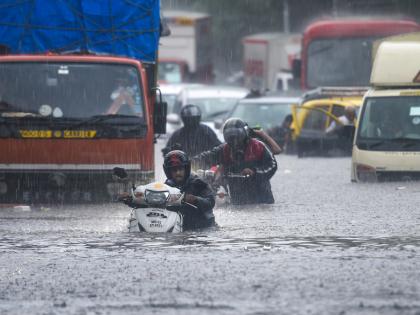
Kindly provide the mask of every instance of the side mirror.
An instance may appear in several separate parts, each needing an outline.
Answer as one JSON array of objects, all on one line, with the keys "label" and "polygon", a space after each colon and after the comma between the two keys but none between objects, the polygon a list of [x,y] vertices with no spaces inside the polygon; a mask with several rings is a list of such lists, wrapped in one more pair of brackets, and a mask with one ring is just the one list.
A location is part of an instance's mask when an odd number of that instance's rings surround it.
[{"label": "side mirror", "polygon": [[154,108],[153,119],[153,123],[154,133],[157,134],[165,134],[166,132],[166,127],[167,107],[168,107],[166,102],[162,102],[158,101],[155,104]]},{"label": "side mirror", "polygon": [[179,115],[175,113],[172,113],[167,115],[167,122],[172,124],[176,124],[177,125],[181,123],[181,121]]},{"label": "side mirror", "polygon": [[122,180],[123,179],[127,179],[128,177],[128,175],[125,169],[124,168],[116,167],[114,168],[113,169],[113,175],[117,177],[117,178]]},{"label": "side mirror", "polygon": [[292,63],[292,70],[293,78],[300,78],[301,76],[301,70],[302,66],[301,59],[294,59]]}]

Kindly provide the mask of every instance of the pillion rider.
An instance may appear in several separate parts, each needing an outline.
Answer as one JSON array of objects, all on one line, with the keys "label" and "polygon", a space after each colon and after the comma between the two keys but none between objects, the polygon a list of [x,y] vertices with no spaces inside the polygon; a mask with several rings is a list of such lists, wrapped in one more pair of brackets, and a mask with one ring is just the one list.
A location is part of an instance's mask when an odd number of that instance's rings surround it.
[{"label": "pillion rider", "polygon": [[170,151],[175,149],[184,151],[189,156],[193,156],[197,154],[208,150],[222,143],[217,137],[214,131],[209,127],[201,123],[201,111],[199,107],[195,105],[190,104],[183,107],[180,114],[183,125],[180,129],[176,130],[169,139],[165,148],[161,149],[164,155]]}]

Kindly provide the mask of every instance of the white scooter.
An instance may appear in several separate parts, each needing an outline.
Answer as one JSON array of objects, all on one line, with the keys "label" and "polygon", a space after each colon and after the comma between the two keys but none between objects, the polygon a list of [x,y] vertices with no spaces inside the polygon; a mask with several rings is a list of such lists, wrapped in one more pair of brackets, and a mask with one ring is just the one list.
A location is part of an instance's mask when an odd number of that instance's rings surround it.
[{"label": "white scooter", "polygon": [[[184,202],[184,195],[178,188],[172,187],[161,182],[154,182],[146,185],[131,188],[131,195],[120,198],[121,201],[133,208],[130,214],[128,228],[130,232],[168,233],[179,233],[183,231],[183,215],[178,211],[184,203],[192,207],[196,207],[194,205]],[[118,168],[114,168],[114,174],[119,178],[126,178],[127,174],[124,169]]]},{"label": "white scooter", "polygon": [[160,182],[155,182],[146,185],[142,185],[132,190],[133,204],[139,206],[132,209],[129,219],[129,223],[128,228],[130,232],[171,233],[178,233],[183,231],[183,215],[175,210],[182,205],[182,200],[184,196],[179,189],[172,187]]}]

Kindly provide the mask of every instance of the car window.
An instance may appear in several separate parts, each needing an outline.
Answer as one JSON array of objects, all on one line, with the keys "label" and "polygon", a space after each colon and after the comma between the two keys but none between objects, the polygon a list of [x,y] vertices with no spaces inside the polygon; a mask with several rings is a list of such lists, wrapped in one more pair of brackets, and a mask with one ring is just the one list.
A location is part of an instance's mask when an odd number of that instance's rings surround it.
[{"label": "car window", "polygon": [[[338,118],[341,116],[343,116],[345,111],[345,107],[341,105],[333,105],[332,108],[331,114]],[[330,124],[335,120],[332,117],[328,117],[327,120],[328,120],[327,125],[328,126],[332,125]]]},{"label": "car window", "polygon": [[252,104],[239,103],[235,108],[230,115],[232,117],[236,117],[240,118],[248,123],[252,127],[256,127],[258,126],[267,129],[276,126],[280,126],[286,116],[291,113],[291,108],[290,104],[286,103],[270,104],[266,104],[258,103]]},{"label": "car window", "polygon": [[332,111],[332,115],[336,116],[337,118],[343,115],[344,115],[345,107],[340,105],[333,105]]},{"label": "car window", "polygon": [[324,105],[326,106],[319,106],[314,109],[308,110],[308,113],[303,123],[302,129],[312,130],[317,130],[321,131],[325,130],[328,115],[321,111],[316,109],[319,109],[327,111],[328,111],[329,107],[330,106]]},{"label": "car window", "polygon": [[225,98],[219,97],[221,98],[212,97],[214,98],[199,98],[189,99],[187,103],[193,104],[197,106],[201,109],[202,115],[202,121],[212,121],[215,119],[222,117],[231,110],[235,105],[240,98]]}]

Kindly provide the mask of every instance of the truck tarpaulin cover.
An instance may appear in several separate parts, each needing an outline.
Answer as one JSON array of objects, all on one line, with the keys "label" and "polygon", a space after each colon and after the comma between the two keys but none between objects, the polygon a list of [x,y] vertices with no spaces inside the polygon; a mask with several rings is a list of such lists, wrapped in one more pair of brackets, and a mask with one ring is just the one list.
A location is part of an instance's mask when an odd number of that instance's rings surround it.
[{"label": "truck tarpaulin cover", "polygon": [[160,19],[160,0],[154,0],[4,0],[0,0],[0,44],[8,47],[12,53],[79,52],[88,52],[131,57],[144,61],[152,62],[156,60],[159,37]]}]

